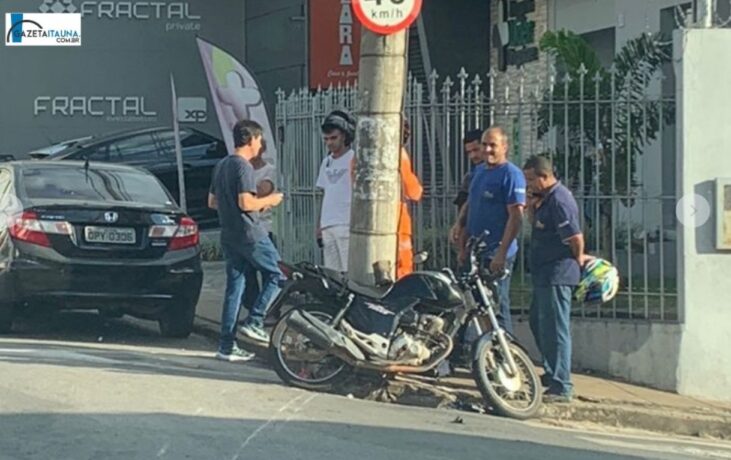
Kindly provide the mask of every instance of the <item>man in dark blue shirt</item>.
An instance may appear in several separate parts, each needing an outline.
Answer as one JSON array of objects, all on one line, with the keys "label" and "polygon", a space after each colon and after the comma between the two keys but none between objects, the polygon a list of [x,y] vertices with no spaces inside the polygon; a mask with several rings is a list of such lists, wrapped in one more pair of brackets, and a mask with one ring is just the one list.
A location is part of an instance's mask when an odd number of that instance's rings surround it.
[{"label": "man in dark blue shirt", "polygon": [[[457,226],[464,225],[469,236],[480,236],[487,230],[489,234],[486,240],[488,245],[487,260],[491,272],[498,272],[506,269],[511,270],[518,250],[517,237],[520,231],[526,197],[525,177],[519,167],[509,162],[507,157],[509,146],[507,134],[501,127],[492,127],[485,131],[482,137],[483,156],[484,162],[476,167],[471,181],[467,203],[462,209]],[[509,276],[499,282],[500,310],[498,316],[501,326],[509,333],[513,332],[511,319],[509,290],[511,277]],[[453,239],[462,232],[457,228],[452,230]],[[464,261],[464,248],[460,252],[460,264]]]},{"label": "man in dark blue shirt", "polygon": [[542,356],[545,373],[541,382],[548,387],[543,400],[558,402],[570,402],[573,391],[571,380],[571,341],[570,320],[572,292],[579,281],[581,268],[590,257],[584,253],[584,240],[580,227],[578,206],[571,192],[557,180],[554,174],[552,161],[548,157],[534,156],[528,159],[523,169],[528,187],[528,212],[532,225],[530,253],[530,264],[533,288],[533,295],[530,313],[530,327]]},{"label": "man in dark blue shirt", "polygon": [[457,196],[453,202],[457,207],[459,212],[467,201],[470,186],[473,173],[477,166],[483,162],[483,148],[481,142],[483,131],[479,129],[468,131],[463,138],[464,149],[469,161],[468,170],[463,177]]},{"label": "man in dark blue shirt", "polygon": [[214,169],[208,201],[209,207],[217,210],[221,229],[221,245],[225,256],[227,280],[222,315],[222,328],[217,358],[226,361],[244,361],[254,358],[252,354],[238,348],[235,339],[242,294],[245,288],[245,274],[249,266],[254,267],[263,274],[263,286],[241,330],[243,334],[256,341],[268,343],[270,338],[263,328],[263,320],[267,309],[277,293],[282,274],[278,266],[279,254],[259,220],[259,212],[280,204],[284,196],[280,193],[273,193],[265,197],[258,197],[254,170],[250,162],[260,151],[262,143],[262,128],[257,122],[242,119],[232,128],[236,152],[220,161]]}]

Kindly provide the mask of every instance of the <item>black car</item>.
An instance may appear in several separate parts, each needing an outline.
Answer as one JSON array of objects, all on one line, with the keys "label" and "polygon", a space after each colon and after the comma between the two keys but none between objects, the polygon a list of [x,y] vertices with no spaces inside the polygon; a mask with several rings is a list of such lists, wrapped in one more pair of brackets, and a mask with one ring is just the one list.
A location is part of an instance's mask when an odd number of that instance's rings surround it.
[{"label": "black car", "polygon": [[[179,196],[178,173],[175,153],[174,132],[171,128],[157,127],[115,133],[102,136],[81,138],[59,144],[32,152],[30,157],[54,160],[75,160],[82,161],[88,158],[91,162],[105,162],[118,163],[141,167],[148,170],[158,177],[177,201]],[[183,128],[180,132],[186,189],[187,212],[203,227],[216,226],[218,222],[216,212],[207,207],[207,198],[213,169],[217,162],[227,154],[225,142],[195,129]]]},{"label": "black car", "polygon": [[18,309],[42,305],[60,309],[96,309],[109,317],[125,314],[158,321],[163,336],[184,337],[190,334],[202,283],[198,225],[178,207],[162,184],[149,172],[138,168],[94,162],[65,162],[40,160],[0,163],[0,331],[9,331]]}]

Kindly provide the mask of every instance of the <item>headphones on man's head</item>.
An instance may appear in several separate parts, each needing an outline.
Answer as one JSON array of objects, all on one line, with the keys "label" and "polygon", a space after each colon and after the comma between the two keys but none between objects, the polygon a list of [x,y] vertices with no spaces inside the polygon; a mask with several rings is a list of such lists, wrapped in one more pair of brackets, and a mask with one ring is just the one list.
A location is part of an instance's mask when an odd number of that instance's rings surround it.
[{"label": "headphones on man's head", "polygon": [[335,128],[341,130],[345,135],[346,144],[351,145],[355,138],[356,121],[354,117],[346,112],[341,110],[335,110],[327,115],[322,124],[322,129],[331,128]]}]

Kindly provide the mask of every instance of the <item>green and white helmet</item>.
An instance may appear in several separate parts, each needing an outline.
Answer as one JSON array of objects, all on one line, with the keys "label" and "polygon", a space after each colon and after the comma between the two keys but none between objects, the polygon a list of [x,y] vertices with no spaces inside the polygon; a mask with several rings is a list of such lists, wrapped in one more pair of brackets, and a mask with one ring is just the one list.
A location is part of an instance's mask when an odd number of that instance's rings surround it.
[{"label": "green and white helmet", "polygon": [[597,258],[587,263],[583,268],[580,282],[574,292],[574,300],[588,304],[604,303],[613,299],[616,295],[619,288],[620,282],[618,270],[609,262],[603,259]]}]

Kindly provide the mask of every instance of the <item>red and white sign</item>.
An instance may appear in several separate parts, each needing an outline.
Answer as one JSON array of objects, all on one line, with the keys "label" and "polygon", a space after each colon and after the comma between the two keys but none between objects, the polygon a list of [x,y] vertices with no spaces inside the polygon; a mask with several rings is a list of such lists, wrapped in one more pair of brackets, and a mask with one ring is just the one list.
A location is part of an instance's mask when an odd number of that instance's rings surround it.
[{"label": "red and white sign", "polygon": [[392,34],[403,30],[409,27],[416,19],[420,13],[422,5],[422,0],[352,0],[353,10],[363,26],[374,32],[384,35]]}]

